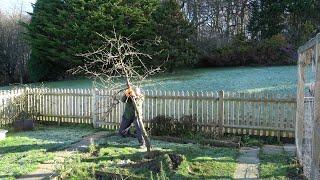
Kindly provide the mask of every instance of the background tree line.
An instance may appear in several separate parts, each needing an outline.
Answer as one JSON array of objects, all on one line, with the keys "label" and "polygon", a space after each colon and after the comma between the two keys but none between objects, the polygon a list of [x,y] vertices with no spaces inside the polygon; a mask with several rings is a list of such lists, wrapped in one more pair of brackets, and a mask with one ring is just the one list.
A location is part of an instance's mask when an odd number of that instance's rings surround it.
[{"label": "background tree line", "polygon": [[296,48],[318,32],[320,28],[320,18],[319,14],[320,6],[320,1],[316,0],[212,0],[180,0],[180,4],[183,11],[188,19],[197,28],[197,47],[200,47],[200,59],[198,65],[203,66],[221,66],[254,65],[271,65],[294,64],[296,60]]},{"label": "background tree line", "polygon": [[[31,22],[20,26],[16,18],[13,26],[20,30],[14,31],[20,39],[13,43],[3,37],[13,37],[4,35],[8,33],[4,30],[0,31],[1,42],[0,48],[6,47],[17,52],[17,45],[13,46],[12,44],[23,44],[25,48],[19,48],[19,53],[11,53],[11,61],[8,54],[9,50],[1,50],[1,68],[6,68],[6,71],[1,71],[1,76],[6,77],[4,82],[19,82],[27,73],[25,66],[27,59],[29,76],[33,81],[54,80],[68,77],[67,70],[82,64],[83,60],[75,54],[83,53],[100,46],[101,42],[97,33],[104,35],[110,35],[115,31],[119,34],[129,37],[139,50],[152,56],[152,60],[146,60],[145,64],[149,66],[157,66],[162,63],[166,69],[170,71],[183,67],[197,66],[204,67],[227,66],[262,65],[275,65],[294,64],[296,60],[296,51],[298,46],[317,33],[320,28],[320,1],[316,0],[161,0],[69,0],[38,0],[34,6],[34,11],[30,14]],[[2,30],[11,27],[7,22],[10,18],[6,17],[6,21],[1,20]],[[20,37],[27,28],[27,43]],[[28,44],[30,44],[32,51],[30,60],[28,60],[29,55]],[[23,21],[27,20],[24,16]]]}]

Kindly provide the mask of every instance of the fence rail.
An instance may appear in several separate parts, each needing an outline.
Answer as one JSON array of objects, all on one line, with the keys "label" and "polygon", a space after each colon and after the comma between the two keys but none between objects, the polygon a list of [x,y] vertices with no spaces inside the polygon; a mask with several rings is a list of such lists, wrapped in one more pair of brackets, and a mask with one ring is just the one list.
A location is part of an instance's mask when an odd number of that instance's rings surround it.
[{"label": "fence rail", "polygon": [[[264,136],[293,137],[294,132],[296,101],[293,95],[284,97],[262,93],[237,93],[211,92],[164,91],[145,91],[145,101],[143,107],[143,112],[144,120],[147,124],[154,118],[161,115],[173,118],[178,120],[185,116],[192,116],[197,120],[198,130],[208,132],[215,131],[217,127],[223,127],[223,131],[226,133],[250,134]],[[97,126],[113,129],[118,128],[124,108],[124,103],[119,103],[109,112],[108,108],[114,100],[112,96],[115,92],[101,89],[28,89],[24,91],[27,95],[27,99],[26,103],[27,111],[32,113],[35,119],[42,121],[50,121],[80,123],[92,123]]]}]

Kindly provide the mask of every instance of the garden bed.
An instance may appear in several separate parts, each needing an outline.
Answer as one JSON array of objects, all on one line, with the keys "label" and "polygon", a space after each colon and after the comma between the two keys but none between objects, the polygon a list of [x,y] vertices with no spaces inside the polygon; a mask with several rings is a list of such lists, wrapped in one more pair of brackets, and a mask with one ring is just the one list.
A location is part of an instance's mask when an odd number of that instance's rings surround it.
[{"label": "garden bed", "polygon": [[[190,144],[180,144],[156,140],[152,140],[153,150],[152,155],[146,156],[145,150],[139,148],[137,140],[133,138],[123,138],[116,136],[111,136],[98,142],[100,145],[95,148],[91,149],[91,154],[83,154],[76,158],[69,161],[60,168],[60,173],[64,179],[85,177],[82,176],[104,178],[109,177],[116,177],[121,178],[130,177],[130,179],[141,179],[159,176],[173,179],[198,178],[224,178],[231,179],[235,170],[237,164],[236,159],[238,152],[237,148],[229,148],[213,147]],[[68,172],[69,168],[74,170]]]}]

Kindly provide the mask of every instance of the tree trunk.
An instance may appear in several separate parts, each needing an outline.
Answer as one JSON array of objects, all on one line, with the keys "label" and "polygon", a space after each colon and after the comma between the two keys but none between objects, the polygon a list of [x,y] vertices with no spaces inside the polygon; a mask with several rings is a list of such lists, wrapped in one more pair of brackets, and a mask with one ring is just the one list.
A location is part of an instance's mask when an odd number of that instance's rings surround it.
[{"label": "tree trunk", "polygon": [[146,130],[144,126],[143,119],[141,113],[138,111],[136,102],[134,98],[131,98],[136,112],[138,117],[137,118],[138,124],[139,122],[141,129],[142,127],[142,134],[145,141],[145,144],[147,148],[147,149],[148,154],[151,150],[151,145],[149,137]]}]

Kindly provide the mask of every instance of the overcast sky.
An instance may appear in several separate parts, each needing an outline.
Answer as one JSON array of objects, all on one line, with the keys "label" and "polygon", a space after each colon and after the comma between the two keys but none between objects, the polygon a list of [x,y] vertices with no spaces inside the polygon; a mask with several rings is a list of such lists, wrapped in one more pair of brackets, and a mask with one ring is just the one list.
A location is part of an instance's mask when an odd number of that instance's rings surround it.
[{"label": "overcast sky", "polygon": [[21,4],[24,12],[32,12],[32,8],[31,3],[35,3],[37,1],[35,0],[0,0],[0,10],[11,13],[10,12],[14,11],[14,9],[19,9],[20,11]]}]

